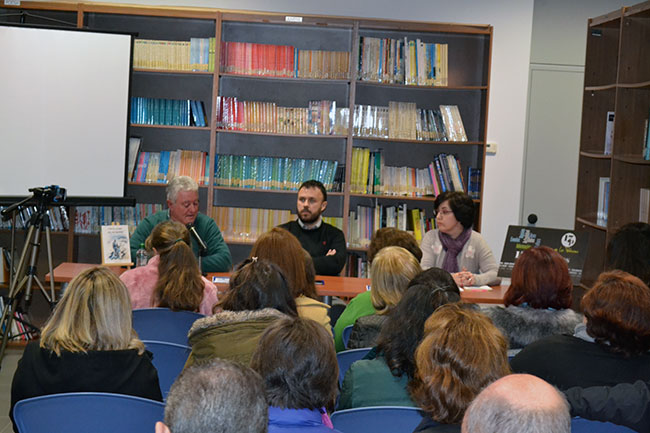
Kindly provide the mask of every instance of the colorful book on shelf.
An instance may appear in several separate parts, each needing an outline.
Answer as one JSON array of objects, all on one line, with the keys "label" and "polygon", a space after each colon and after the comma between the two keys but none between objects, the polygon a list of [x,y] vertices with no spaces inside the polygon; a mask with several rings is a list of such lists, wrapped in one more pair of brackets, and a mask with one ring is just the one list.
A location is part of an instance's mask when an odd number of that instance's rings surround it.
[{"label": "colorful book on shelf", "polygon": [[606,126],[605,131],[604,150],[603,155],[611,155],[612,151],[612,147],[614,138],[614,131],[615,111],[608,111],[606,114]]},{"label": "colorful book on shelf", "polygon": [[206,152],[183,150],[152,152],[141,151],[138,157],[138,168],[132,181],[142,183],[166,183],[174,177],[181,175],[188,176],[192,178],[201,185],[207,184],[207,173],[209,173],[209,166]]},{"label": "colorful book on shelf", "polygon": [[142,137],[133,137],[129,137],[128,154],[127,179],[133,179],[136,168],[137,168],[138,156],[142,140]]},{"label": "colorful book on shelf", "polygon": [[650,114],[649,116],[644,122],[645,127],[644,128],[643,145],[643,149],[642,153],[644,161],[645,160],[650,160]]},{"label": "colorful book on shelf", "polygon": [[129,228],[129,233],[132,234],[138,224],[146,217],[162,210],[162,204],[150,204],[136,203],[135,207],[115,207],[105,206],[101,207],[81,206],[75,208],[75,216],[74,229],[75,233],[84,233],[86,234],[99,233],[100,227],[116,223],[120,225],[127,225]]},{"label": "colorful book on shelf", "polygon": [[458,106],[454,105],[440,105],[440,111],[444,125],[446,134],[448,141],[457,141],[461,142],[468,141]]},{"label": "colorful book on shelf", "polygon": [[188,71],[214,71],[214,50],[210,51],[209,47],[214,45],[215,38],[191,38],[190,41],[176,41],[141,39],[135,39],[134,43],[133,68],[159,70]]},{"label": "colorful book on shelf", "polygon": [[131,105],[130,122],[133,124],[177,126],[206,126],[203,101],[181,100],[138,97],[131,97]]}]

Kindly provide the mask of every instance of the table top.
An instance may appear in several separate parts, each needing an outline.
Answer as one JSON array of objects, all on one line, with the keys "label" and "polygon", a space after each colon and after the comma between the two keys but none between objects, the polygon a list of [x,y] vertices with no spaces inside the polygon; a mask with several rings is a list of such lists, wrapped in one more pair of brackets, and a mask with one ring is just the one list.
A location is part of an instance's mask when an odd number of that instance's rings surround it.
[{"label": "table top", "polygon": [[[54,279],[54,283],[68,283],[77,275],[87,269],[98,266],[103,266],[99,264],[78,263],[64,262],[53,269]],[[114,266],[108,266],[117,276],[127,270],[120,267]],[[49,282],[50,278],[50,273],[45,274],[45,280]]]}]

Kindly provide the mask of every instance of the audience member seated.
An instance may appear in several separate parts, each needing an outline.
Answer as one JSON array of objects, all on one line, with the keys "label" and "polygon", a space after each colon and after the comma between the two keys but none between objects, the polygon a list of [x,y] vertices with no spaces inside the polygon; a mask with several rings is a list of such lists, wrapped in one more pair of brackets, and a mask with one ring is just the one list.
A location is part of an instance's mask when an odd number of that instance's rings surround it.
[{"label": "audience member seated", "polygon": [[[425,320],[440,306],[452,302],[460,302],[460,292],[451,275],[440,268],[432,268],[417,275],[406,292],[395,308],[389,313],[379,335],[377,347],[372,350],[365,359],[355,362],[346,373],[342,386],[338,409],[345,409],[368,406],[394,405],[399,406],[415,406],[406,388],[408,381],[413,379],[415,368],[414,353],[422,338]],[[413,285],[414,280],[421,283]]]},{"label": "audience member seated", "polygon": [[331,335],[330,319],[328,315],[329,305],[319,301],[315,286],[314,272],[308,272],[306,265],[305,251],[296,237],[287,230],[276,227],[260,236],[253,246],[249,257],[257,257],[274,263],[282,270],[288,281],[297,307],[299,316],[314,320],[323,325]]},{"label": "audience member seated", "polygon": [[613,386],[598,386],[585,388],[575,387],[566,390],[565,394],[571,406],[571,416],[578,416],[587,419],[612,423],[626,426],[640,432],[650,432],[650,382],[640,380],[633,383],[623,383]]},{"label": "audience member seated", "polygon": [[430,231],[425,234],[421,242],[423,270],[432,267],[439,267],[451,273],[459,286],[477,286],[489,284],[499,284],[500,280],[497,276],[498,266],[492,252],[483,237],[477,232],[472,230],[475,214],[475,206],[473,201],[465,192],[444,192],[437,197],[434,203],[434,210],[436,217],[436,229]]},{"label": "audience member seated", "polygon": [[547,337],[525,347],[511,362],[514,371],[534,374],[563,390],[576,386],[586,387],[602,385],[614,385],[624,382],[630,383],[639,380],[650,381],[650,290],[640,279],[622,271],[612,271],[601,274],[593,287],[586,293],[581,302],[587,325],[579,325],[574,335],[563,335]]},{"label": "audience member seated", "polygon": [[197,261],[191,249],[190,234],[186,227],[177,222],[169,220],[160,223],[155,226],[145,243],[146,249],[156,254],[149,260],[146,266],[136,268],[123,273],[120,278],[128,288],[133,309],[156,307],[165,307],[175,310],[197,311],[205,315],[210,315],[217,300],[217,289],[211,282],[201,276]]},{"label": "audience member seated", "polygon": [[14,374],[11,390],[10,416],[13,422],[12,410],[16,402],[28,398],[66,392],[107,392],[131,395],[162,401],[162,397],[156,370],[151,362],[151,356],[132,329],[132,312],[127,289],[115,274],[106,268],[96,267],[82,272],[71,281],[58,304],[42,330],[40,340],[28,344]]},{"label": "audience member seated", "polygon": [[479,394],[466,411],[462,425],[462,433],[489,433],[532,432],[571,433],[571,421],[568,404],[563,395],[545,381],[530,375],[512,374],[499,379],[488,386]]},{"label": "audience member seated", "polygon": [[255,371],[238,363],[216,359],[209,362],[195,365],[185,370],[177,379],[171,389],[166,402],[164,422],[156,422],[155,433],[266,433],[268,422],[268,408],[262,379]]},{"label": "audience member seated", "polygon": [[338,366],[332,338],[323,328],[312,320],[300,318],[287,318],[277,321],[269,326],[262,336],[251,361],[251,367],[261,375],[266,385],[266,394],[269,405],[269,433],[288,433],[292,432],[317,433],[338,433],[332,427],[325,408],[332,407],[338,391]]},{"label": "audience member seated", "polygon": [[375,257],[370,268],[371,288],[369,292],[361,293],[351,300],[338,321],[350,321],[354,326],[350,335],[348,345],[349,349],[375,346],[382,325],[388,314],[399,301],[406,290],[410,281],[422,270],[416,258],[404,248],[392,246],[383,248]]},{"label": "audience member seated", "polygon": [[254,257],[243,262],[230,278],[229,290],[214,310],[222,309],[213,315],[197,320],[188,333],[189,345],[193,347],[185,367],[214,358],[222,358],[240,362],[247,365],[257,345],[259,338],[265,329],[276,320],[288,316],[297,316],[296,304],[291,294],[289,283],[278,266],[268,261]]},{"label": "audience member seated", "polygon": [[471,305],[454,303],[441,306],[426,320],[423,339],[415,353],[416,366],[415,379],[409,383],[409,390],[413,398],[426,415],[414,432],[460,432],[460,425],[467,407],[483,388],[497,379],[510,373],[507,352],[507,340],[485,315],[474,310]]},{"label": "audience member seated", "polygon": [[484,307],[483,312],[490,317],[496,326],[508,337],[510,350],[519,349],[543,337],[567,333],[573,334],[575,327],[583,321],[582,315],[571,310],[573,285],[569,273],[567,263],[560,254],[548,247],[542,246],[526,250],[517,258],[512,272],[511,283],[504,297],[505,308],[498,306]]},{"label": "audience member seated", "polygon": [[[383,228],[377,230],[372,238],[367,252],[368,266],[372,268],[372,262],[379,251],[385,247],[394,246],[401,247],[412,253],[418,262],[421,260],[422,253],[414,237],[408,232],[392,228]],[[337,352],[345,349],[342,334],[345,327],[353,325],[358,317],[366,316],[375,314],[375,310],[367,299],[362,302],[353,300],[353,304],[360,302],[358,306],[353,310],[344,311],[338,318],[334,326],[335,340],[335,345]],[[360,300],[369,297],[369,294],[363,294]]]},{"label": "audience member seated", "polygon": [[607,269],[611,270],[616,269],[627,272],[641,279],[646,285],[650,286],[650,224],[638,222],[627,224],[621,227],[612,238],[609,243],[607,249]]}]

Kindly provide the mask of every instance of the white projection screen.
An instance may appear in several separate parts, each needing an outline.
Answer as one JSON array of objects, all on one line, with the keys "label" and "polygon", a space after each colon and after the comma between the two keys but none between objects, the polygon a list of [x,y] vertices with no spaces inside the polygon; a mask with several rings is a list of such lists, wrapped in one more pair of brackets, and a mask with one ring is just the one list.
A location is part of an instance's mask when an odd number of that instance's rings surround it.
[{"label": "white projection screen", "polygon": [[99,197],[124,197],[125,161],[127,135],[129,86],[131,62],[131,35],[71,30],[50,29],[0,25],[0,196],[28,196],[28,188],[55,184],[66,188],[68,196]]}]

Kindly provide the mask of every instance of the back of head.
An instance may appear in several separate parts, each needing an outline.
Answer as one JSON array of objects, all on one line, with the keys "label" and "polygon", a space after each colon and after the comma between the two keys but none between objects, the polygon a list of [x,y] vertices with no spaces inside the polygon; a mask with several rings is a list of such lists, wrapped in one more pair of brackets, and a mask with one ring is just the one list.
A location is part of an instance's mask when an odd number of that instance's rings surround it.
[{"label": "back of head", "polygon": [[606,268],[622,270],[640,278],[645,284],[650,286],[650,224],[638,222],[627,224],[620,228],[612,238],[607,247]]},{"label": "back of head", "polygon": [[414,376],[415,368],[414,353],[422,338],[425,320],[440,306],[448,303],[460,301],[460,292],[453,278],[448,272],[438,268],[431,268],[420,273],[409,283],[409,287],[397,305],[392,309],[382,327],[378,340],[378,349],[384,353],[387,364],[393,373],[400,376],[405,372],[410,379]]},{"label": "back of head", "polygon": [[371,287],[371,301],[378,314],[385,314],[394,306],[398,303],[412,278],[416,276],[421,270],[420,264],[416,258],[404,248],[393,246],[383,248],[374,259],[370,267]]},{"label": "back of head", "polygon": [[512,374],[504,377],[496,381],[484,389],[472,403],[467,410],[463,420],[462,433],[517,433],[521,432],[534,433],[569,433],[571,429],[571,421],[568,404],[563,395],[552,386],[543,380],[531,375],[521,374]]},{"label": "back of head", "polygon": [[188,176],[174,176],[169,182],[166,189],[166,199],[175,204],[177,196],[180,191],[191,191],[198,192],[198,185],[195,180]]},{"label": "back of head", "polygon": [[288,318],[276,321],[269,326],[261,337],[251,361],[251,367],[259,373],[265,381],[267,397],[271,406],[282,408],[301,409],[318,409],[332,404],[338,391],[338,365],[332,337],[322,326],[313,320],[300,318]]},{"label": "back of head", "polygon": [[584,296],[581,301],[581,306],[587,321],[587,333],[608,350],[628,356],[641,354],[650,350],[650,289],[638,278],[626,272],[616,270],[602,273],[594,285]]},{"label": "back of head", "polygon": [[291,316],[297,316],[297,308],[286,278],[280,268],[272,262],[254,257],[255,258],[245,260],[231,276],[229,284],[229,290],[217,306],[225,310],[235,311],[256,310],[267,308],[273,308]]},{"label": "back of head", "polygon": [[570,277],[566,260],[557,252],[547,246],[541,246],[526,250],[516,259],[511,278],[511,284],[504,298],[504,305],[520,305],[524,303],[533,308],[544,309],[548,308],[561,309],[571,308],[573,284]]},{"label": "back of head", "polygon": [[169,220],[160,223],[153,229],[146,241],[147,250],[155,250],[160,259],[158,267],[159,276],[153,294],[153,304],[161,307],[165,307],[175,310],[197,311],[203,298],[204,285],[197,261],[191,249],[190,233],[184,225],[175,221]]},{"label": "back of head", "polygon": [[422,252],[414,236],[405,231],[390,227],[386,227],[377,230],[371,240],[367,253],[368,264],[372,262],[375,256],[382,248],[390,246],[398,246],[404,248],[413,254],[419,262],[422,258]]},{"label": "back of head", "polygon": [[52,350],[60,356],[61,351],[78,352],[85,352],[89,350],[120,350],[132,348],[138,349],[141,354],[144,350],[144,345],[136,336],[132,328],[132,315],[130,299],[127,289],[118,277],[106,267],[95,267],[84,271],[75,277],[70,283],[42,331],[40,347]]},{"label": "back of head", "polygon": [[510,373],[507,355],[507,340],[493,324],[488,317],[474,310],[471,305],[453,303],[441,306],[426,320],[423,340],[415,351],[416,369],[415,379],[408,385],[412,396],[421,408],[431,416],[434,421],[451,424],[460,422],[466,409],[474,398],[485,386],[497,379]]},{"label": "back of head", "polygon": [[473,226],[476,209],[475,205],[471,197],[465,193],[460,191],[446,191],[437,196],[434,203],[434,209],[437,213],[439,207],[446,201],[449,201],[449,205],[456,219],[460,222],[464,229],[470,228]]},{"label": "back of head", "polygon": [[255,371],[241,364],[215,358],[209,362],[193,365],[185,369],[171,387],[165,407],[165,423],[173,433],[266,433],[268,426],[268,407],[264,392],[264,383]]},{"label": "back of head", "polygon": [[294,298],[303,295],[314,298],[317,298],[315,287],[309,284],[307,280],[305,265],[305,260],[302,246],[296,237],[286,230],[276,227],[259,237],[253,246],[249,257],[256,257],[270,261],[278,265],[283,272],[289,282]]}]

